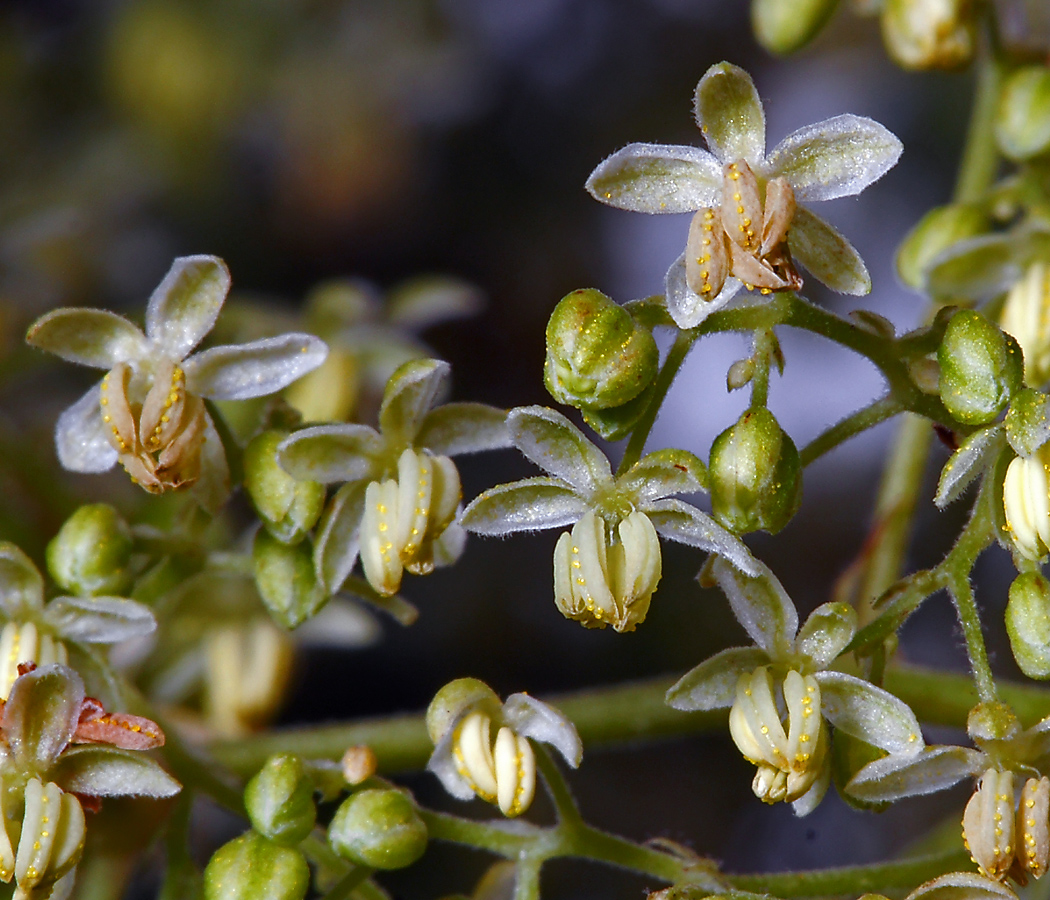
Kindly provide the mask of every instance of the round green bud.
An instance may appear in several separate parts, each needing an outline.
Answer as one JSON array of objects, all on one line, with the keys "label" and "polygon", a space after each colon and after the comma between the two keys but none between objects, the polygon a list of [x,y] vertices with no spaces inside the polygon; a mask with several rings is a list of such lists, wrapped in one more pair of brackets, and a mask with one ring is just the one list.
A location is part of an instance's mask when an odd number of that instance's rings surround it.
[{"label": "round green bud", "polygon": [[425,717],[428,733],[435,746],[458,719],[462,718],[469,711],[478,710],[484,712],[492,718],[498,715],[502,707],[501,701],[494,691],[482,681],[472,678],[461,678],[448,683],[439,690],[429,705]]},{"label": "round green bud", "polygon": [[751,20],[753,29],[758,42],[769,51],[779,54],[789,54],[803,48],[817,35],[837,8],[838,0],[751,0]]},{"label": "round green bud", "polygon": [[759,530],[776,533],[788,523],[800,506],[802,491],[802,468],[797,448],[767,408],[757,408],[745,412],[738,421],[720,434],[713,443],[710,456],[709,471],[713,514],[720,523],[738,534]]},{"label": "round green bud", "polygon": [[313,796],[313,785],[306,775],[300,758],[289,754],[271,756],[262,768],[247,784],[244,795],[245,806],[254,829],[272,841],[285,846],[295,846],[308,836],[316,821],[316,808]]},{"label": "round green bud", "polygon": [[883,40],[890,55],[902,67],[910,69],[953,68],[965,65],[972,58],[975,45],[975,20],[972,0],[884,0],[881,20]]},{"label": "round green bud", "polygon": [[1021,67],[1008,77],[1002,89],[995,127],[995,133],[1000,148],[1005,155],[1013,160],[1022,161],[1042,154],[1050,150],[1050,67],[1037,65]]},{"label": "round green bud", "polygon": [[659,362],[657,346],[650,331],[635,321],[627,311],[597,290],[582,289],[573,292],[561,300],[553,311],[546,330],[547,353],[544,374],[546,387],[555,400],[572,406],[599,409],[621,406],[639,395],[655,377]]},{"label": "round green bud", "polygon": [[289,629],[295,628],[318,612],[328,599],[328,595],[316,575],[311,554],[304,544],[286,545],[261,528],[256,535],[253,547],[253,566],[256,586],[263,601],[275,621]]},{"label": "round green bud", "polygon": [[80,507],[63,525],[46,549],[47,567],[54,581],[65,590],[76,595],[119,594],[130,584],[131,576],[128,566],[133,546],[132,533],[127,523],[111,505],[100,503]]},{"label": "round green bud", "polygon": [[1041,573],[1027,572],[1019,575],[1011,584],[1005,615],[1005,623],[1014,657],[1020,669],[1030,678],[1044,680],[1050,678],[1050,583]]},{"label": "round green bud", "polygon": [[428,839],[427,829],[408,796],[400,791],[389,789],[368,789],[353,794],[339,807],[329,827],[328,836],[330,844],[342,857],[354,863],[382,870],[400,869],[412,864],[424,853]]},{"label": "round green bud", "polygon": [[906,285],[917,290],[923,289],[927,272],[938,255],[958,242],[975,237],[987,231],[989,224],[987,216],[979,207],[964,203],[954,203],[930,209],[909,232],[897,251],[896,264],[898,275]]},{"label": "round green bud", "polygon": [[1005,407],[1023,381],[1023,355],[1017,342],[979,312],[972,310],[960,310],[950,319],[937,354],[940,367],[940,395],[943,403],[955,418],[966,424],[979,425],[993,421]]},{"label": "round green bud", "polygon": [[304,900],[310,885],[310,871],[307,862],[298,850],[281,846],[254,832],[248,832],[223,846],[213,855],[204,872],[204,900]]},{"label": "round green bud", "polygon": [[269,430],[255,437],[245,449],[243,459],[245,488],[266,529],[280,541],[290,544],[301,541],[318,520],[324,507],[325,485],[311,481],[297,481],[277,465],[276,451],[279,444],[289,435],[285,431]]}]

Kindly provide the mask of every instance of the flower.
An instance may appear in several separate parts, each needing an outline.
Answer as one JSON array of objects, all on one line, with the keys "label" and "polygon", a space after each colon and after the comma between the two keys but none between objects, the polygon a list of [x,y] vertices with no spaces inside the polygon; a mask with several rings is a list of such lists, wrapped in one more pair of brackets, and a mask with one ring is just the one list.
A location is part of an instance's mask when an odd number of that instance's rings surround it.
[{"label": "flower", "polygon": [[864,294],[870,291],[870,277],[858,253],[840,233],[796,201],[819,201],[857,194],[888,171],[897,161],[903,148],[899,140],[880,124],[861,116],[841,115],[795,131],[765,155],[765,115],[755,87],[746,71],[724,62],[711,67],[697,85],[694,115],[711,152],[689,146],[632,143],[603,161],[588,178],[586,188],[599,201],[626,210],[651,213],[694,213],[684,254],[671,266],[666,279],[667,307],[679,328],[692,328],[731,299],[742,286],[764,292],[799,288],[802,282],[792,263],[795,257],[821,282],[841,293]]},{"label": "flower", "polygon": [[1037,561],[1045,558],[1050,547],[1050,460],[1050,443],[1044,443],[1029,457],[1018,456],[1009,463],[1003,483],[1003,508],[1008,529],[1014,546],[1021,555],[1030,560]]},{"label": "flower", "polygon": [[[531,741],[540,741],[552,745],[574,769],[582,758],[582,746],[574,726],[562,713],[524,693],[512,694],[504,704],[483,682],[467,678],[451,682],[438,692],[427,711],[427,727],[435,748],[426,768],[438,776],[449,793],[462,800],[475,796],[494,804],[508,817],[518,816],[529,808],[535,793],[536,775],[535,753]],[[498,730],[492,739],[492,726]]]},{"label": "flower", "polygon": [[1002,329],[1014,337],[1021,346],[1024,356],[1025,382],[1035,387],[1041,387],[1050,377],[1050,265],[1043,261],[1035,261],[1029,265],[1023,277],[1011,287],[1003,307],[1000,319]]},{"label": "flower", "polygon": [[512,444],[550,475],[496,486],[480,494],[464,510],[459,523],[469,531],[490,536],[573,525],[571,533],[561,535],[554,556],[556,605],[563,614],[590,627],[603,628],[610,624],[618,631],[631,631],[644,619],[661,571],[658,535],[721,555],[746,572],[757,572],[757,564],[744,544],[698,509],[668,495],[701,491],[707,482],[703,464],[693,453],[671,448],[649,453],[625,472],[614,477],[607,456],[559,412],[543,407],[532,406],[513,409],[506,418]]},{"label": "flower", "polygon": [[199,503],[212,510],[220,506],[228,492],[229,471],[219,436],[202,399],[237,400],[273,394],[321,364],[328,352],[323,342],[308,334],[291,333],[246,344],[217,347],[189,356],[213,326],[230,287],[230,276],[223,261],[210,255],[178,258],[148,302],[144,332],[123,317],[103,310],[72,308],[56,309],[37,320],[28,330],[27,341],[68,361],[108,370],[105,377],[59,417],[56,427],[56,446],[61,465],[75,472],[103,472],[119,461],[135,482],[154,494],[194,485]]},{"label": "flower", "polygon": [[796,815],[806,815],[819,804],[829,785],[832,770],[826,721],[847,734],[905,758],[911,758],[925,747],[918,722],[908,706],[886,691],[856,677],[829,668],[854,637],[857,624],[856,612],[845,603],[826,603],[815,610],[800,628],[796,609],[776,577],[762,563],[753,577],[734,568],[723,559],[712,558],[702,574],[719,585],[728,598],[733,612],[757,646],[727,648],[685,674],[667,693],[667,704],[680,710],[711,710],[730,706],[730,734],[743,755],[758,767],[753,784],[754,794],[765,802],[791,801]]},{"label": "flower", "polygon": [[278,464],[296,479],[324,483],[345,482],[329,501],[314,541],[314,564],[319,579],[329,594],[340,590],[360,556],[368,584],[381,596],[392,596],[399,588],[404,570],[425,575],[436,566],[451,564],[461,553],[466,535],[453,521],[461,495],[458,471],[448,456],[507,446],[505,411],[476,403],[436,404],[448,387],[450,367],[440,360],[426,359],[405,362],[389,379],[379,415],[379,430],[362,424],[319,425],[295,432],[278,446]]}]

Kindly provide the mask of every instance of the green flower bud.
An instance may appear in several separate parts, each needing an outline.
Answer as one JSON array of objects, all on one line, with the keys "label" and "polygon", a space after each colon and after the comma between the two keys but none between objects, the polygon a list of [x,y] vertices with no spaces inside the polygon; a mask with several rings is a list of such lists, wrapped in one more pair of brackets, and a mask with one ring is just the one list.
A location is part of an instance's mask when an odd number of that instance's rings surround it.
[{"label": "green flower bud", "polygon": [[131,530],[126,522],[112,506],[100,503],[80,507],[63,525],[46,549],[47,567],[55,582],[74,595],[119,594],[130,584],[131,576],[128,567],[133,545]]},{"label": "green flower bud", "polygon": [[759,43],[769,51],[779,54],[790,54],[804,47],[819,33],[837,7],[838,0],[751,0],[751,19],[754,32]]},{"label": "green flower bud", "polygon": [[898,275],[906,285],[917,290],[923,289],[927,272],[938,254],[959,242],[979,235],[987,231],[989,223],[986,215],[978,206],[962,203],[955,203],[933,208],[927,212],[909,232],[897,250],[896,263]]},{"label": "green flower bud", "polygon": [[1023,355],[1015,339],[1003,332],[980,313],[972,310],[960,310],[950,320],[938,351],[938,361],[941,367],[940,396],[946,407],[956,419],[966,424],[979,425],[993,421],[1006,405],[1023,380]]},{"label": "green flower bud", "polygon": [[400,791],[388,789],[369,789],[351,795],[338,809],[329,827],[328,834],[330,845],[344,858],[357,864],[385,870],[399,869],[411,865],[424,853],[428,839],[427,829],[408,796]]},{"label": "green flower bud", "polygon": [[317,482],[296,480],[279,467],[276,460],[276,448],[289,433],[271,429],[259,435],[250,442],[243,453],[244,485],[266,529],[281,542],[292,544],[301,541],[318,520],[324,507],[325,486]]},{"label": "green flower bud", "polygon": [[1005,622],[1015,660],[1022,671],[1030,678],[1044,680],[1050,678],[1050,582],[1039,572],[1027,572],[1019,575],[1011,584],[1005,615]]},{"label": "green flower bud", "polygon": [[328,598],[323,586],[318,582],[309,550],[303,544],[291,546],[277,540],[264,530],[260,530],[256,536],[253,548],[253,564],[256,583],[261,598],[275,620],[286,628],[295,628],[318,612]]},{"label": "green flower bud", "polygon": [[972,58],[975,44],[975,24],[972,0],[885,0],[881,19],[883,39],[889,53],[898,64],[907,69],[952,68],[964,65]]},{"label": "green flower bud", "polygon": [[1021,731],[1021,726],[1014,712],[1007,704],[997,701],[979,703],[968,713],[967,730],[969,737],[981,746],[981,742],[1008,740],[1015,738]]},{"label": "green flower bud", "polygon": [[429,736],[435,745],[440,741],[457,720],[461,719],[468,711],[475,710],[483,711],[491,716],[498,716],[502,707],[502,703],[494,691],[482,681],[472,678],[461,678],[448,683],[439,690],[428,707],[425,718]]},{"label": "green flower bud", "polygon": [[768,409],[760,408],[746,411],[737,422],[718,436],[712,445],[709,468],[713,514],[720,523],[738,534],[759,530],[776,533],[788,523],[800,506],[802,491],[802,468],[797,448]]},{"label": "green flower bud", "polygon": [[1050,437],[1050,397],[1039,391],[1026,388],[1017,392],[1012,399],[1005,420],[1006,435],[1010,446],[1021,456],[1027,458],[1033,455]]},{"label": "green flower bud", "polygon": [[1050,150],[1050,67],[1033,65],[1021,68],[1010,75],[1003,86],[995,127],[996,138],[1003,153],[1009,158],[1020,161],[1042,154]]},{"label": "green flower bud", "polygon": [[546,330],[547,353],[544,376],[547,389],[556,400],[571,406],[599,409],[620,406],[633,399],[645,389],[655,376],[658,365],[658,349],[650,331],[636,322],[626,310],[595,289],[582,289],[565,296],[554,309]]},{"label": "green flower bud", "polygon": [[299,850],[281,846],[254,832],[248,832],[221,847],[211,858],[204,872],[204,900],[303,900],[310,886],[310,869]]},{"label": "green flower bud", "polygon": [[249,781],[244,794],[245,806],[254,829],[276,843],[286,846],[295,846],[309,834],[316,820],[316,809],[313,797],[313,787],[298,757],[288,754],[271,756],[260,771]]}]

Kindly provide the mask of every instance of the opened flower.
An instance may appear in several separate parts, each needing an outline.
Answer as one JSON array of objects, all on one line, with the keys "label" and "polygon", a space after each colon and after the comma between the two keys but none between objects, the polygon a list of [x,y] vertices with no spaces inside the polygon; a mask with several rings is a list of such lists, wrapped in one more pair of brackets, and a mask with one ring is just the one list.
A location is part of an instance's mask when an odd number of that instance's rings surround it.
[{"label": "opened flower", "polygon": [[667,704],[680,710],[709,710],[730,707],[730,735],[746,759],[757,766],[752,790],[763,802],[791,802],[796,815],[806,815],[820,803],[831,780],[828,724],[870,744],[910,759],[925,747],[918,722],[906,704],[884,690],[858,678],[829,668],[855,635],[857,620],[855,611],[845,603],[828,603],[816,608],[800,629],[797,611],[776,577],[760,562],[755,577],[746,574],[715,557],[702,574],[709,575],[728,597],[733,613],[757,646],[727,648],[688,672],[667,693]]},{"label": "opened flower", "polygon": [[108,370],[104,378],[58,418],[55,441],[61,464],[77,472],[103,472],[119,461],[135,482],[153,494],[193,486],[202,505],[212,510],[221,504],[228,492],[229,473],[221,441],[202,399],[239,400],[275,393],[321,364],[328,350],[322,341],[308,334],[291,333],[242,345],[217,347],[189,356],[213,327],[231,284],[225,264],[214,256],[179,257],[147,303],[145,332],[121,316],[103,310],[72,308],[58,309],[38,319],[28,330],[27,342],[71,362]]},{"label": "opened flower", "polygon": [[767,292],[798,289],[803,283],[793,264],[796,259],[824,284],[841,293],[864,294],[870,290],[870,278],[860,255],[838,231],[799,203],[856,195],[896,164],[902,149],[900,141],[880,124],[866,118],[844,114],[801,129],[788,136],[766,156],[765,114],[753,82],[744,70],[725,62],[711,67],[696,86],[695,117],[711,152],[696,147],[632,143],[599,164],[587,181],[587,188],[598,201],[626,210],[651,213],[694,213],[684,254],[668,270],[666,289],[669,312],[679,328],[692,328],[731,299],[743,287]]},{"label": "opened flower", "polygon": [[464,511],[460,521],[466,530],[490,536],[572,525],[572,530],[560,537],[554,555],[555,602],[563,615],[591,627],[630,631],[644,620],[661,574],[661,556],[658,535],[721,555],[746,572],[758,572],[757,565],[746,546],[699,509],[669,495],[702,491],[706,480],[703,462],[687,451],[669,449],[651,452],[622,474],[614,477],[607,456],[560,413],[536,406],[513,409],[506,419],[511,441],[523,454],[550,475],[497,486],[480,494]]}]

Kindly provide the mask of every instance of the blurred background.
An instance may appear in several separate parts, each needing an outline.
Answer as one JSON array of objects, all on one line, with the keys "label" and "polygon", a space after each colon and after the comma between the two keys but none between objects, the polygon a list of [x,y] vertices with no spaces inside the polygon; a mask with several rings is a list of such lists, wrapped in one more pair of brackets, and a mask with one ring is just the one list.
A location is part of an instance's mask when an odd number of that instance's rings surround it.
[{"label": "blurred background", "polygon": [[[783,62],[754,45],[744,2],[693,0],[5,0],[0,9],[0,538],[16,541],[36,558],[64,518],[81,502],[104,499],[131,510],[142,499],[123,477],[60,474],[50,441],[56,415],[85,389],[92,376],[23,348],[25,325],[55,306],[100,306],[141,317],[145,301],[176,255],[210,252],[226,259],[235,281],[222,338],[250,335],[299,316],[304,296],[330,279],[364,279],[376,298],[423,274],[459,279],[485,298],[476,315],[417,325],[415,337],[454,365],[455,397],[504,406],[551,402],[542,386],[543,328],[555,302],[574,288],[595,286],[620,302],[661,291],[664,272],[683,247],[689,218],[642,216],[601,207],[582,190],[587,174],[603,158],[628,142],[700,143],[691,110],[694,85],[709,65],[725,59],[749,69],[766,103],[769,146],[800,126],[846,111],[876,118],[903,139],[902,163],[859,198],[835,201],[818,210],[852,239],[870,267],[876,289],[867,299],[808,294],[842,313],[862,305],[887,316],[902,330],[919,324],[925,300],[899,286],[892,269],[893,248],[924,210],[949,198],[971,91],[967,73],[906,75],[886,61],[874,22],[843,12],[810,50]],[[458,566],[403,585],[423,614],[409,630],[384,620],[381,642],[354,652],[317,648],[303,653],[282,724],[422,709],[443,682],[465,674],[485,679],[499,692],[547,693],[684,670],[743,636],[719,594],[696,587],[701,554],[665,545],[665,576],[645,625],[632,635],[585,630],[559,616],[552,603],[551,560],[555,533],[472,542]],[[573,782],[589,820],[634,838],[666,837],[724,861],[729,870],[772,869],[871,861],[901,848],[911,827],[935,820],[940,806],[914,802],[881,817],[853,812],[833,797],[806,821],[753,800],[751,770],[724,735],[588,754]],[[883,427],[812,466],[802,512],[780,536],[750,540],[805,612],[821,602],[862,544],[890,427]],[[772,385],[771,407],[799,446],[882,390],[873,368],[810,335],[787,334],[787,373]],[[712,439],[741,413],[747,393],[726,395],[725,371],[747,346],[739,335],[700,342],[673,389],[650,446],[682,445],[706,458]],[[947,599],[937,597],[904,631],[903,652],[911,661],[962,668],[965,658]],[[487,860],[436,848],[425,877],[410,871],[389,880],[397,896],[427,898],[468,891]],[[557,865],[544,876],[550,897],[637,898],[646,881],[584,865]],[[994,549],[978,569],[997,668],[1015,674],[1001,624],[1010,564]],[[924,500],[912,566],[930,565],[944,552],[965,510],[939,514]],[[509,451],[462,463],[465,497],[496,483],[535,473]],[[433,778],[418,775],[407,782],[424,802],[449,805]],[[939,447],[929,477],[948,455]]]}]

